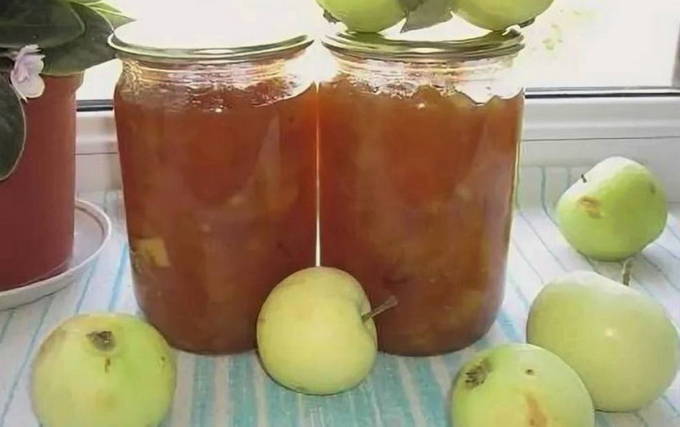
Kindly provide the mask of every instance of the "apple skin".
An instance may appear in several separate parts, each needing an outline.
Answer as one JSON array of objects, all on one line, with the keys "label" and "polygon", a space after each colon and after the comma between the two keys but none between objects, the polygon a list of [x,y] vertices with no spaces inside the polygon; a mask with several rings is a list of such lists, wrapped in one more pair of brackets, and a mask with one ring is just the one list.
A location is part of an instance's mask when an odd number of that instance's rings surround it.
[{"label": "apple skin", "polygon": [[[65,321],[48,336],[42,344],[32,366],[31,395],[34,412],[44,427],[145,427],[158,425],[163,419],[171,404],[175,389],[176,371],[174,355],[163,337],[151,326],[135,316],[109,313],[94,313],[75,316]],[[87,335],[103,331],[111,332],[113,346],[105,350],[98,348]]]},{"label": "apple skin", "polygon": [[594,427],[594,411],[591,399],[583,383],[576,373],[557,356],[541,348],[532,345],[520,343],[511,343],[480,352],[462,367],[454,381],[451,411],[452,424],[456,427],[523,427],[542,426],[565,427]]},{"label": "apple skin", "polygon": [[257,324],[257,336],[258,350],[263,366],[273,379],[284,386],[302,393],[323,395],[338,393],[355,387],[369,374],[376,359],[377,347],[376,329],[372,319],[362,320],[362,315],[371,311],[370,303],[362,287],[350,274],[337,269],[325,267],[312,267],[294,273],[286,278],[271,291],[260,312]]},{"label": "apple skin", "polygon": [[468,22],[481,28],[498,31],[503,30],[513,25],[521,24],[531,20],[539,15],[549,8],[554,0],[453,0],[454,12]]},{"label": "apple skin", "polygon": [[627,286],[590,271],[575,271],[557,279],[545,286],[534,301],[530,310],[527,326],[527,342],[547,349],[558,355],[578,373],[586,385],[597,409],[607,411],[631,411],[639,409],[661,396],[672,382],[680,366],[680,342],[677,331],[660,304],[647,296]]},{"label": "apple skin", "polygon": [[334,17],[342,22],[347,26],[349,30],[359,32],[379,32],[396,24],[405,17],[405,13],[398,0],[317,0],[317,3]]},{"label": "apple skin", "polygon": [[605,261],[618,261],[629,257],[639,252],[661,234],[666,224],[667,216],[667,204],[665,192],[661,184],[648,169],[636,162],[622,157],[611,157],[600,162],[584,175],[586,182],[579,178],[559,199],[556,210],[558,226],[564,237],[576,250],[593,259]]}]

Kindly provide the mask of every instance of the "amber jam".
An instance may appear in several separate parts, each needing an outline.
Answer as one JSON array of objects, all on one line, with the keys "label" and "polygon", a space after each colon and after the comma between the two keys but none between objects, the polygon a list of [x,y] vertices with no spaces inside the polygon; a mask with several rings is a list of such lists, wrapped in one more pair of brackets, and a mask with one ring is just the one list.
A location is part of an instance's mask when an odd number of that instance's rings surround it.
[{"label": "amber jam", "polygon": [[463,348],[477,340],[491,327],[502,300],[523,103],[523,94],[518,88],[512,96],[502,97],[490,92],[479,102],[461,91],[467,75],[458,72],[414,69],[407,72],[404,64],[372,63],[346,57],[340,59],[340,73],[319,87],[321,260],[323,264],[343,269],[354,275],[364,286],[374,306],[395,295],[399,305],[376,317],[380,348],[385,352],[409,355],[430,355]]},{"label": "amber jam", "polygon": [[256,318],[266,295],[283,278],[297,270],[314,265],[316,233],[316,89],[309,81],[300,82],[285,74],[283,66],[287,59],[240,64],[175,66],[140,62],[128,58],[115,94],[115,110],[123,179],[126,215],[136,296],[145,315],[175,347],[195,352],[224,353],[254,348]]}]

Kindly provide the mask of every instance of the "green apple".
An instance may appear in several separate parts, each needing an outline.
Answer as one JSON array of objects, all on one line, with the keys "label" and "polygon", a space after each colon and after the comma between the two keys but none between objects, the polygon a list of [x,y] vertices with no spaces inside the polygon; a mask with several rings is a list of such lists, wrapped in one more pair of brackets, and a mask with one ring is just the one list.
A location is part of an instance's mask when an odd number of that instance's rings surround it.
[{"label": "green apple", "polygon": [[660,304],[643,294],[620,283],[590,271],[575,271],[555,280],[544,287],[532,304],[527,325],[527,341],[547,349],[558,355],[578,373],[588,388],[597,409],[608,411],[632,411],[642,407],[659,397],[672,382],[680,365],[680,342],[677,331]]},{"label": "green apple", "polygon": [[331,15],[338,20],[344,23],[350,31],[365,32],[379,32],[396,24],[405,17],[405,12],[398,0],[317,0],[318,4]]},{"label": "green apple", "polygon": [[594,423],[594,411],[591,399],[583,383],[576,373],[558,357],[550,352],[532,345],[519,343],[503,345],[481,352],[463,366],[454,381],[451,411],[452,422],[455,427],[490,427],[494,426],[513,427],[551,426],[558,427],[592,427]]},{"label": "green apple", "polygon": [[574,248],[583,254],[594,259],[606,261],[614,261],[624,259],[637,253],[659,236],[665,227],[667,216],[667,205],[665,193],[661,184],[648,169],[636,162],[622,157],[611,157],[599,163],[586,173],[563,194],[558,202],[556,210],[559,228],[566,239]]},{"label": "green apple", "polygon": [[263,365],[272,378],[281,384],[298,392],[321,395],[342,392],[359,384],[369,373],[375,361],[377,350],[376,328],[372,319],[370,303],[360,284],[350,274],[337,269],[325,267],[314,267],[299,271],[287,277],[271,291],[261,309],[257,324],[257,341],[259,354]]},{"label": "green apple", "polygon": [[554,0],[453,0],[454,8],[454,12],[461,17],[472,24],[485,29],[501,31],[513,25],[526,23],[539,15],[549,8]]},{"label": "green apple", "polygon": [[122,314],[101,313],[80,315],[68,319],[53,331],[41,345],[32,367],[31,396],[34,410],[43,427],[140,427],[157,426],[163,419],[171,404],[174,393],[176,377],[174,356],[163,337],[151,326],[136,317]]}]

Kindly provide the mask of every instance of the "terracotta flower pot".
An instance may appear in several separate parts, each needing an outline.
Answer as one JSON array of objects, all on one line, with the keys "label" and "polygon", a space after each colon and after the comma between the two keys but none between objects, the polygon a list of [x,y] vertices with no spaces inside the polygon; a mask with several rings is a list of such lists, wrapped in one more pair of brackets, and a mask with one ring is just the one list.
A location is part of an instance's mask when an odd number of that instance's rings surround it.
[{"label": "terracotta flower pot", "polygon": [[7,180],[0,182],[0,291],[23,286],[35,281],[57,274],[66,268],[72,252],[74,228],[75,146],[75,121],[76,107],[75,92],[82,82],[82,74],[64,77],[45,77],[46,88],[42,96],[24,102],[26,117],[27,137],[23,154],[15,171]]}]

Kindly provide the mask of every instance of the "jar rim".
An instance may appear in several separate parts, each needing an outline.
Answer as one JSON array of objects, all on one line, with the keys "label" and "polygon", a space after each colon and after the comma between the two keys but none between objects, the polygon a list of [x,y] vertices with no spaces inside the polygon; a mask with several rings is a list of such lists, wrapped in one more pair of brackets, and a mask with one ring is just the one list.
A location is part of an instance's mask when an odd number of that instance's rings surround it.
[{"label": "jar rim", "polygon": [[209,62],[230,61],[234,62],[285,56],[307,48],[315,41],[307,34],[297,34],[287,35],[277,40],[269,40],[259,43],[226,46],[223,42],[209,42],[205,45],[195,46],[183,46],[179,43],[165,46],[155,45],[134,33],[136,21],[117,28],[108,38],[108,44],[120,55],[163,62],[202,61]]},{"label": "jar rim", "polygon": [[524,36],[515,29],[509,29],[503,32],[493,31],[481,36],[463,39],[441,40],[405,40],[387,37],[378,33],[362,33],[343,31],[328,34],[323,37],[322,44],[331,51],[364,59],[375,59],[393,61],[481,60],[512,55],[520,51],[524,46]]}]

